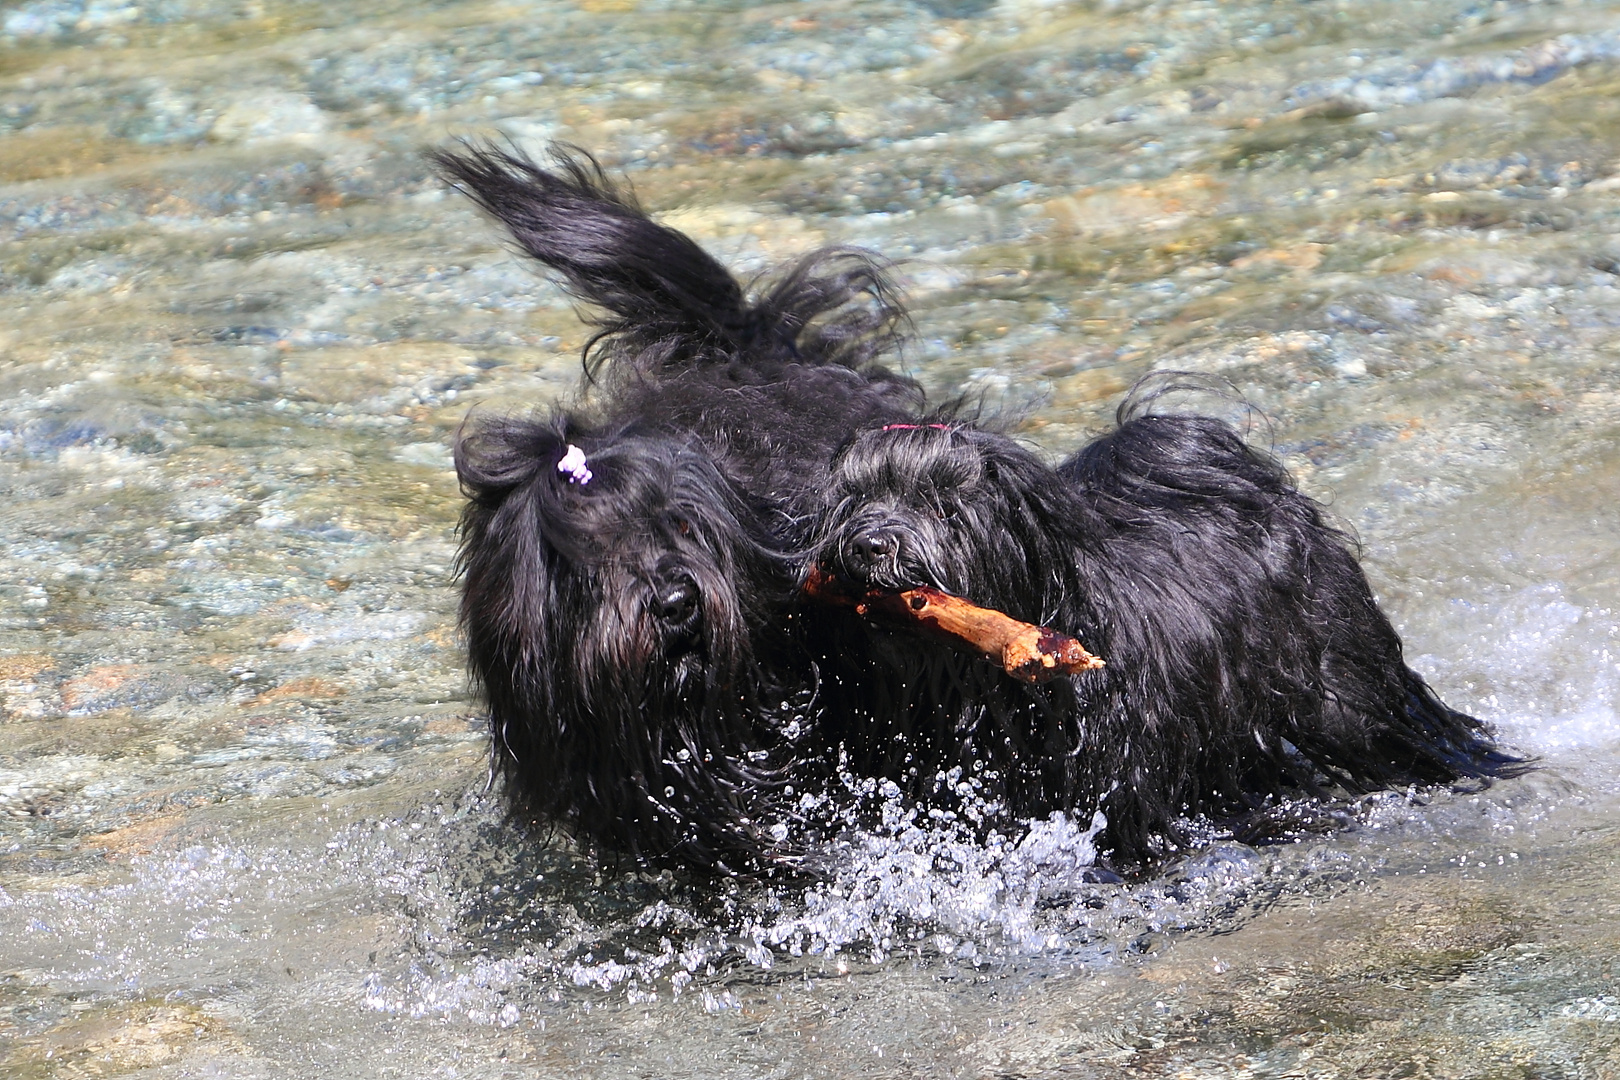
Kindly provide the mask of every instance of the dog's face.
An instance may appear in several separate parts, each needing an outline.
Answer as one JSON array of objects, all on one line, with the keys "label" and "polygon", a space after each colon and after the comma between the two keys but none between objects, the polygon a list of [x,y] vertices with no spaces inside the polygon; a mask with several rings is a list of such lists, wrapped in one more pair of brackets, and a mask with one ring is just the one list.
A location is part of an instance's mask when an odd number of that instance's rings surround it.
[{"label": "dog's face", "polygon": [[[814,555],[816,568],[868,590],[895,591],[926,585],[1035,624],[1053,624],[1073,581],[1069,486],[1027,450],[1006,436],[968,426],[910,425],[863,431],[837,455]],[[893,779],[908,795],[930,803],[956,798],[935,779],[952,768],[972,769],[976,793],[958,807],[972,821],[1009,807],[1040,806],[1047,791],[1067,791],[1070,738],[1063,730],[1071,693],[1067,679],[1032,687],[1008,678],[999,665],[883,623],[839,614],[825,620],[833,692],[854,722],[835,717],[841,738],[860,771]]]},{"label": "dog's face", "polygon": [[585,831],[606,839],[666,834],[672,844],[684,838],[712,807],[715,788],[742,775],[770,786],[752,739],[762,678],[753,645],[763,610],[781,578],[781,566],[731,484],[703,452],[669,438],[590,434],[559,420],[548,424],[507,421],[484,424],[458,446],[458,471],[470,499],[463,526],[463,619],[472,667],[491,708],[497,760],[521,800],[543,813],[577,818]]},{"label": "dog's face", "polygon": [[1041,534],[1053,485],[1042,481],[1051,475],[1028,451],[1003,436],[966,427],[924,424],[888,427],[859,434],[837,457],[815,553],[817,564],[842,578],[872,588],[895,590],[926,585],[988,604],[1028,590],[1031,564],[1048,538]]}]

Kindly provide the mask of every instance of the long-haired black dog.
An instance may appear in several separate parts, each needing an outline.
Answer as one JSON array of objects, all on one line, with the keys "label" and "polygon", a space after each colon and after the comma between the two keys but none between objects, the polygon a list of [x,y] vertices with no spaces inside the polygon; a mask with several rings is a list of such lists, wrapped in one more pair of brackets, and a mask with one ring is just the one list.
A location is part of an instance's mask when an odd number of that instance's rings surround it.
[{"label": "long-haired black dog", "polygon": [[470,421],[456,445],[456,470],[468,499],[462,522],[462,623],[472,672],[491,712],[493,760],[514,810],[562,824],[580,838],[648,862],[755,871],[793,861],[782,830],[805,754],[796,745],[810,732],[805,700],[815,674],[786,631],[799,562],[834,452],[847,433],[907,415],[919,406],[915,386],[869,363],[896,343],[903,317],[879,262],[854,250],[820,251],[790,267],[750,299],[738,281],[688,237],[655,223],[581,151],[557,148],[549,167],[495,147],[472,147],[433,156],[440,172],[504,225],[521,249],[600,314],[585,356],[591,400],[541,418],[500,416]]},{"label": "long-haired black dog", "polygon": [[823,569],[864,587],[895,590],[926,585],[1076,636],[1107,666],[1035,687],[1014,681],[988,661],[923,645],[913,638],[843,617],[821,645],[828,666],[843,657],[840,676],[829,679],[829,736],[843,740],[855,769],[891,778],[918,799],[932,798],[942,773],[959,766],[1006,819],[1099,808],[1107,819],[1097,846],[1121,870],[1148,866],[1185,845],[1184,818],[1239,818],[1289,795],[1357,792],[1518,772],[1524,763],[1492,746],[1477,720],[1448,708],[1403,661],[1401,641],[1375,601],[1347,536],[1327,523],[1319,506],[1295,488],[1277,461],[1247,445],[1230,424],[1200,415],[1149,415],[1151,402],[1173,386],[1149,380],[1121,404],[1115,429],[1053,469],[1007,435],[951,422],[877,426],[854,437],[835,462],[814,558]]},{"label": "long-haired black dog", "polygon": [[[462,619],[472,672],[490,710],[494,764],[514,808],[646,862],[755,872],[798,863],[793,787],[810,788],[841,772],[891,780],[922,802],[957,768],[993,804],[996,825],[1057,810],[1102,811],[1108,821],[1099,846],[1120,870],[1149,865],[1184,846],[1182,818],[1242,816],[1279,797],[1506,774],[1522,764],[1492,747],[1475,720],[1446,708],[1402,660],[1400,641],[1376,606],[1348,542],[1272,461],[1211,418],[1145,415],[1146,392],[1123,404],[1118,428],[1054,469],[1016,441],[949,408],[930,411],[916,386],[874,364],[898,344],[904,318],[878,260],[850,249],[813,253],[750,295],[691,239],[655,223],[582,152],[558,151],[548,168],[513,152],[472,147],[435,156],[441,172],[504,225],[520,248],[601,315],[585,356],[589,395],[547,416],[472,419],[457,443],[456,466],[468,500],[462,523]],[[928,585],[1074,635],[1108,662],[1103,670],[1027,687],[988,663],[793,597],[810,566],[875,589]]]}]

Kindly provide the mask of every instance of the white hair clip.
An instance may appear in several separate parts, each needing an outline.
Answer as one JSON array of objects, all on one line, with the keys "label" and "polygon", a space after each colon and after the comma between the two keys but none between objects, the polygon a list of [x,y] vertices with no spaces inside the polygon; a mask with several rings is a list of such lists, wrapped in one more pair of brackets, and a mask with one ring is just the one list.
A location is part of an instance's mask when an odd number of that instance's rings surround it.
[{"label": "white hair clip", "polygon": [[570,483],[588,484],[594,475],[588,467],[585,453],[575,445],[568,444],[566,453],[557,464],[558,471],[568,475]]}]

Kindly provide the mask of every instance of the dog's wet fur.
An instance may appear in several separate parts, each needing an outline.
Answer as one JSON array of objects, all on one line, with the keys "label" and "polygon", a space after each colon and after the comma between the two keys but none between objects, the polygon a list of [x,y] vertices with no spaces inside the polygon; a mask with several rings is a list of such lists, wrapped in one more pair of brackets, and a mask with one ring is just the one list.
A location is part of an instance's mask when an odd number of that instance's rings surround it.
[{"label": "dog's wet fur", "polygon": [[[851,625],[828,652],[862,659],[828,707],[828,730],[846,746],[857,768],[894,779],[916,797],[925,799],[940,766],[983,764],[1014,819],[1042,815],[1056,808],[1101,808],[1108,822],[1098,845],[1124,867],[1152,864],[1186,842],[1178,821],[1195,815],[1237,820],[1282,795],[1351,792],[1496,775],[1519,764],[1490,743],[1477,720],[1447,707],[1403,660],[1400,639],[1377,605],[1348,539],[1293,485],[1277,461],[1247,445],[1229,424],[1200,415],[1150,415],[1154,382],[1120,406],[1117,428],[1052,469],[1011,437],[970,427],[919,427],[861,432],[836,456],[813,559],[845,579],[887,590],[927,585],[1074,635],[1107,661],[1105,668],[1033,687],[1001,676],[987,663],[921,645],[892,631]],[[844,644],[857,631],[871,640],[863,651]]]},{"label": "dog's wet fur", "polygon": [[[515,813],[560,824],[586,843],[645,862],[732,874],[803,870],[816,823],[801,818],[802,795],[841,774],[888,780],[918,804],[950,798],[944,775],[971,775],[987,827],[1061,811],[1106,817],[1098,849],[1120,871],[1148,869],[1187,846],[1186,820],[1256,821],[1279,801],[1513,774],[1526,763],[1494,746],[1478,720],[1448,708],[1404,662],[1399,638],[1373,599],[1349,538],[1227,423],[1201,415],[1154,415],[1165,380],[1145,382],[1120,407],[1117,426],[1055,467],[957,402],[930,406],[917,384],[878,363],[896,354],[908,324],[881,258],[852,248],[815,252],[749,289],[686,236],[656,223],[584,152],[558,147],[544,166],[512,150],[471,146],[433,156],[441,173],[504,226],[520,248],[597,315],[579,401],[537,417],[473,416],[457,440],[456,464],[464,492],[461,617],[472,673],[490,713],[494,767]],[[991,662],[801,601],[797,587],[814,566],[873,589],[931,586],[1078,637],[1107,667],[1032,687],[1011,679]]]}]

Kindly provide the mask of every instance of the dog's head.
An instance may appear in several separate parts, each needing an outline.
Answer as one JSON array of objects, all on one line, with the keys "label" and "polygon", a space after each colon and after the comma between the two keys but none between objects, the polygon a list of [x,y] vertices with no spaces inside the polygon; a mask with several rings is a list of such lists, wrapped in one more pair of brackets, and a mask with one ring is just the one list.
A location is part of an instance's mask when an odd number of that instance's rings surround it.
[{"label": "dog's head", "polygon": [[857,435],[837,456],[815,550],[816,564],[840,577],[870,588],[889,589],[929,586],[989,604],[1027,594],[1039,568],[1031,565],[1050,538],[1046,525],[1062,492],[1049,470],[1033,454],[1006,436],[965,425],[924,423],[887,426]]},{"label": "dog's head", "polygon": [[[1028,450],[1007,436],[963,423],[920,423],[879,427],[857,435],[836,456],[813,556],[817,568],[864,590],[895,591],[926,585],[1036,624],[1079,628],[1065,602],[1075,595],[1071,530],[1075,500],[1069,485]],[[1054,680],[1037,687],[1008,678],[998,663],[942,648],[928,637],[882,622],[836,614],[818,620],[829,662],[853,659],[825,682],[841,700],[828,712],[857,769],[895,781],[907,795],[929,803],[962,801],[956,810],[972,822],[1000,821],[1004,813],[1044,812],[1042,806],[1061,805],[1068,781],[1070,680]],[[957,767],[974,779],[972,795],[942,782]]]},{"label": "dog's head", "polygon": [[593,433],[560,416],[550,421],[487,420],[457,441],[457,469],[469,502],[464,514],[460,565],[464,578],[461,614],[471,666],[491,710],[495,760],[518,806],[570,824],[587,837],[653,860],[680,848],[699,856],[746,843],[746,806],[737,791],[768,791],[779,784],[759,701],[771,677],[756,648],[768,605],[783,584],[783,562],[737,491],[707,454],[682,440],[623,432]]}]

